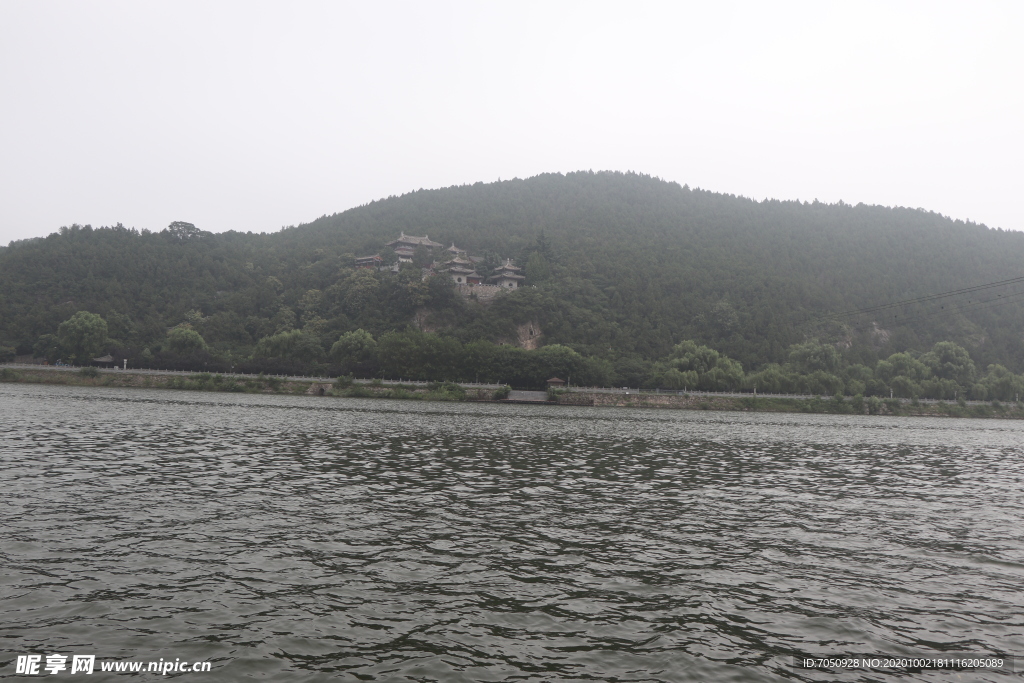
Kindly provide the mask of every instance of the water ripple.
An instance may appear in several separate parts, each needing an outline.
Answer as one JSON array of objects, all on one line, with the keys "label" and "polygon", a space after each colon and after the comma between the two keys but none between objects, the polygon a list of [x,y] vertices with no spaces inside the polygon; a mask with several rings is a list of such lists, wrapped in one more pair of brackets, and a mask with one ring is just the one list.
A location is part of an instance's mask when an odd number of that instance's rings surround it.
[{"label": "water ripple", "polygon": [[[405,402],[0,385],[3,516],[0,591],[0,670],[10,671],[13,654],[62,652],[141,660],[176,658],[213,661],[217,679],[484,681],[879,680],[793,669],[788,656],[801,653],[1024,652],[1024,424],[999,421],[705,413]],[[950,680],[950,672],[925,672],[919,680]],[[973,680],[996,680],[1003,674],[975,672]]]}]

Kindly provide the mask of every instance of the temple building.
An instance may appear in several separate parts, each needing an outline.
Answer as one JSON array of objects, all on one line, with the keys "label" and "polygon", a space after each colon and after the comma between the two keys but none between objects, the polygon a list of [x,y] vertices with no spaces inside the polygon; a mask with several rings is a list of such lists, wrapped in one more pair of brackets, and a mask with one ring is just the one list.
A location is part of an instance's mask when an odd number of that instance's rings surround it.
[{"label": "temple building", "polygon": [[461,256],[458,256],[448,262],[438,270],[448,273],[452,280],[457,284],[467,284],[475,285],[483,283],[483,278],[480,274],[476,272],[474,264]]},{"label": "temple building", "polygon": [[377,255],[370,255],[372,256],[358,257],[355,260],[355,268],[377,269],[379,270],[383,264],[383,260],[381,256]]},{"label": "temple building", "polygon": [[411,263],[416,248],[422,246],[428,249],[441,248],[442,244],[429,240],[429,236],[418,237],[405,235],[403,231],[398,239],[387,243],[385,246],[392,248],[398,256],[399,262]]},{"label": "temple building", "polygon": [[398,239],[386,243],[385,247],[393,250],[397,257],[397,262],[384,266],[385,261],[391,259],[376,255],[355,258],[356,268],[375,269],[379,271],[399,272],[403,263],[412,263],[417,249],[423,247],[433,254],[434,260],[430,265],[422,268],[423,280],[435,274],[446,274],[452,281],[457,292],[482,303],[488,302],[508,291],[519,289],[525,280],[522,269],[514,265],[509,258],[486,279],[476,269],[486,267],[484,257],[469,256],[466,250],[458,247],[453,242],[446,249],[442,244],[432,241],[426,234],[422,237],[406,235],[403,231]]},{"label": "temple building", "polygon": [[517,267],[513,265],[511,259],[506,259],[505,264],[496,269],[495,274],[487,279],[503,289],[517,289],[526,278],[520,274],[521,268]]}]

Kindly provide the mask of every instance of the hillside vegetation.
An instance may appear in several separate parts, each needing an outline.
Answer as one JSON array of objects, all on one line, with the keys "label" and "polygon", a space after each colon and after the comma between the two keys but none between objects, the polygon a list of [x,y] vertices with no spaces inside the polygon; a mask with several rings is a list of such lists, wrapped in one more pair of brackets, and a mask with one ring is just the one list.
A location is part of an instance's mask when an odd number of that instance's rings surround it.
[{"label": "hillside vegetation", "polygon": [[[552,374],[572,375],[572,382],[669,388],[748,388],[947,397],[1015,398],[1024,368],[1024,285],[1017,282],[858,314],[859,310],[1024,276],[1024,235],[949,219],[923,210],[752,199],[701,191],[637,174],[585,172],[416,192],[376,202],[271,234],[205,232],[181,222],[159,232],[113,227],[69,226],[45,238],[16,242],[0,251],[0,342],[7,352],[68,360],[107,352],[136,366],[327,371],[428,379],[481,379],[534,387]],[[402,231],[465,248],[492,269],[509,256],[526,269],[527,287],[485,306],[459,296],[444,276],[423,279],[418,266],[387,273],[352,268],[353,257],[377,253]],[[536,326],[542,348],[528,352],[517,346],[519,325]]]}]

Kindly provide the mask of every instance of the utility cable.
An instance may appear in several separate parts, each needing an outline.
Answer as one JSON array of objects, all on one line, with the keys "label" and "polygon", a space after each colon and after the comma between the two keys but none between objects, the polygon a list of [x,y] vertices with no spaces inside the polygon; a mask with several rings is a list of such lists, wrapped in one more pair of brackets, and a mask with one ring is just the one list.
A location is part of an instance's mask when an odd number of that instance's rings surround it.
[{"label": "utility cable", "polygon": [[[985,300],[970,301],[965,304],[953,305],[947,310],[944,306],[938,310],[913,314],[909,314],[904,317],[893,315],[892,325],[904,325],[938,315],[949,314],[954,312],[964,314],[968,312],[968,305],[971,312],[994,308],[1013,303],[1019,303],[1024,297],[1024,292],[1018,292],[1006,296],[1000,295],[996,298]],[[870,323],[850,326],[855,330],[866,330],[870,328]]]},{"label": "utility cable", "polygon": [[835,319],[884,310],[916,303],[922,303],[959,295],[977,292],[997,287],[1020,283],[1024,283],[1024,276],[1014,278],[935,294],[927,295],[880,305],[850,310],[842,312],[820,316],[817,320]]}]

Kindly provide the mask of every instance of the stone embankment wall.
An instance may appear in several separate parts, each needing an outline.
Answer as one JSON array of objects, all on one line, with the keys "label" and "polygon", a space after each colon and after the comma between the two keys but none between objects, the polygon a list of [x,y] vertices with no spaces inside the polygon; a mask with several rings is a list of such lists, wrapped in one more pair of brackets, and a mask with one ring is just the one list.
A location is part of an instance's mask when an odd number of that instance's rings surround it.
[{"label": "stone embankment wall", "polygon": [[0,368],[0,381],[24,383],[81,386],[168,389],[254,393],[319,394],[319,387],[331,387],[331,384],[309,380],[296,380],[273,377],[226,375],[202,373],[169,372],[165,373],[122,371],[101,371],[94,374],[83,374],[82,369],[58,369],[48,365],[46,369]]},{"label": "stone embankment wall", "polygon": [[808,398],[744,397],[634,393],[610,393],[569,391],[558,394],[557,400],[560,405],[663,408],[691,410],[710,410],[756,412],[785,412],[911,416],[1024,419],[1024,403],[1001,403],[962,405],[955,403],[918,403],[902,401],[898,399],[883,400],[869,399],[837,401],[829,398]]},{"label": "stone embankment wall", "polygon": [[688,409],[743,410],[737,399],[725,397],[685,396],[667,394],[625,393],[587,393],[574,391],[560,394],[558,398],[558,404],[565,405],[602,406],[613,407],[648,407]]},{"label": "stone embankment wall", "polygon": [[456,291],[460,294],[468,298],[474,297],[481,302],[490,302],[496,297],[508,290],[497,285],[481,284],[478,285],[456,284]]}]

